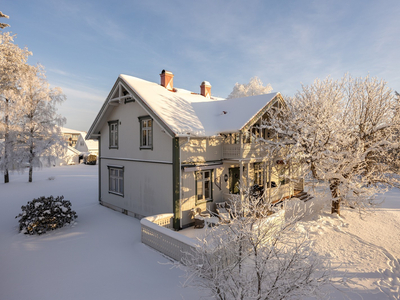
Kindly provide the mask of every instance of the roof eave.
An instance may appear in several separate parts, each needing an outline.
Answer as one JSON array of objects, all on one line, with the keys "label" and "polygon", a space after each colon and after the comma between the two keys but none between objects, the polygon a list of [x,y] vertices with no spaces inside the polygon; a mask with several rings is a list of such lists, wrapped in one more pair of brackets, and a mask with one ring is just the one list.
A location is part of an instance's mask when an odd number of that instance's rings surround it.
[{"label": "roof eave", "polygon": [[284,102],[283,98],[279,92],[269,101],[269,102],[252,117],[249,121],[244,124],[240,130],[240,132],[244,132],[249,130],[251,126],[253,126],[266,112],[275,102],[275,101],[279,101],[279,100]]}]

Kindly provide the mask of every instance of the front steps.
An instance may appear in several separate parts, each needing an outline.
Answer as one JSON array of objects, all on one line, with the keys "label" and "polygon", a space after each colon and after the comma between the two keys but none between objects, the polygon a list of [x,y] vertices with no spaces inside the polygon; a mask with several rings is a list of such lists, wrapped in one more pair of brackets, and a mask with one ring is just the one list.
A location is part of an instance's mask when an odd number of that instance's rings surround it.
[{"label": "front steps", "polygon": [[300,192],[299,192],[292,196],[291,198],[297,198],[302,201],[305,202],[306,202],[314,198],[314,197],[307,193],[308,192],[302,191]]}]

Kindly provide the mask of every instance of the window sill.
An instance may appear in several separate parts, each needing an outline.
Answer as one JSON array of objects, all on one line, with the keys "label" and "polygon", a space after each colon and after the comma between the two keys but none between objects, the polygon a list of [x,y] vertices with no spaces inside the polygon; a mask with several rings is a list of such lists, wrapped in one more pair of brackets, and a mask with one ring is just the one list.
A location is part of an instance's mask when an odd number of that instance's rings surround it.
[{"label": "window sill", "polygon": [[124,194],[119,193],[117,192],[109,191],[109,194],[113,194],[119,196],[124,197]]},{"label": "window sill", "polygon": [[118,146],[109,146],[109,149],[118,149]]},{"label": "window sill", "polygon": [[213,199],[209,199],[205,200],[198,200],[195,202],[196,206],[202,204],[210,202],[213,202]]},{"label": "window sill", "polygon": [[153,150],[153,147],[152,146],[146,147],[148,146],[142,146],[141,145],[140,150]]}]

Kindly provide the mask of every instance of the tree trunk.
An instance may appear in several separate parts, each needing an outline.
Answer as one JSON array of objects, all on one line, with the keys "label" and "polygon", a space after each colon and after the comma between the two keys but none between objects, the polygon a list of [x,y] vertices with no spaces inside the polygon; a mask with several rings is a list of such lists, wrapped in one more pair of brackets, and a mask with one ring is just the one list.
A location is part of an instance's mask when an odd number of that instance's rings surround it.
[{"label": "tree trunk", "polygon": [[9,173],[7,168],[5,168],[4,173],[4,183],[9,183]]},{"label": "tree trunk", "polygon": [[33,151],[33,147],[32,144],[30,148],[29,165],[29,180],[27,181],[32,182],[33,165],[33,155],[34,155]]},{"label": "tree trunk", "polygon": [[31,164],[30,163],[29,170],[29,180],[27,181],[32,182],[32,178],[33,168]]},{"label": "tree trunk", "polygon": [[331,212],[332,214],[337,213],[339,216],[340,214],[340,204],[341,200],[339,191],[338,187],[340,182],[337,180],[333,180],[330,182],[330,186],[331,194],[333,199],[332,201]]},{"label": "tree trunk", "polygon": [[9,163],[9,153],[10,149],[9,148],[10,144],[9,127],[9,115],[8,117],[9,109],[9,100],[5,98],[5,105],[6,103],[5,112],[5,118],[4,122],[5,126],[4,145],[4,172],[4,183],[9,183],[9,169],[8,171]]}]

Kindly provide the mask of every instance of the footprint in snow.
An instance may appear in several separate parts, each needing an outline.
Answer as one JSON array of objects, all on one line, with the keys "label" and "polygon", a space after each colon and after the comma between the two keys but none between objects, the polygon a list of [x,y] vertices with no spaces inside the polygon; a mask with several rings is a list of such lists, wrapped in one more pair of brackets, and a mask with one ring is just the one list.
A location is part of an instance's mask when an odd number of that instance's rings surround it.
[{"label": "footprint in snow", "polygon": [[378,281],[377,283],[381,291],[383,292],[391,299],[400,300],[400,259],[394,259],[387,262],[389,269],[379,269],[378,272],[381,273],[383,278]]}]

